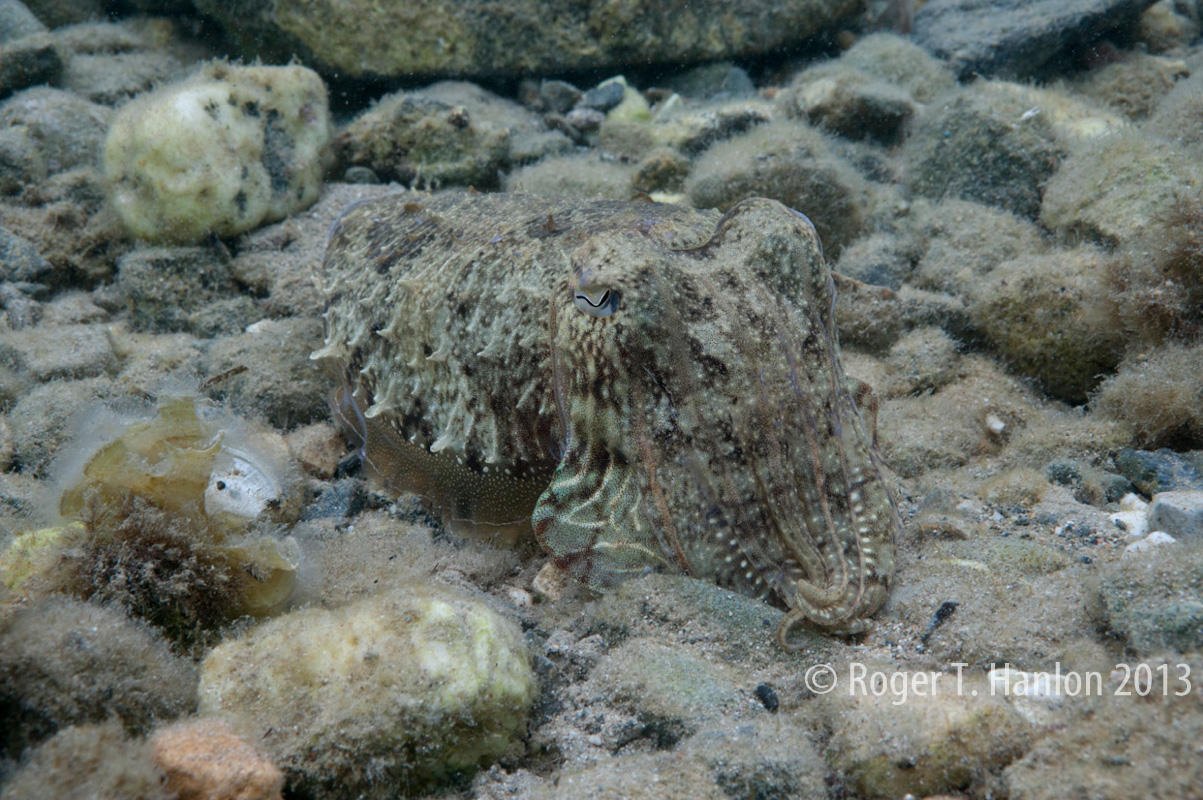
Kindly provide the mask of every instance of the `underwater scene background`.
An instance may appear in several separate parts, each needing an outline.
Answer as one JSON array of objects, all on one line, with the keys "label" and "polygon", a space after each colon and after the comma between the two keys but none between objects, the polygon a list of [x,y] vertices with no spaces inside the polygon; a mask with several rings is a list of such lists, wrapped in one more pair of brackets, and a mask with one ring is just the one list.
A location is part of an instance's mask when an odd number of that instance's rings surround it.
[{"label": "underwater scene background", "polygon": [[1203,798],[1203,8],[1193,0],[692,0],[688,2],[476,0],[0,0],[0,798],[904,798]]}]

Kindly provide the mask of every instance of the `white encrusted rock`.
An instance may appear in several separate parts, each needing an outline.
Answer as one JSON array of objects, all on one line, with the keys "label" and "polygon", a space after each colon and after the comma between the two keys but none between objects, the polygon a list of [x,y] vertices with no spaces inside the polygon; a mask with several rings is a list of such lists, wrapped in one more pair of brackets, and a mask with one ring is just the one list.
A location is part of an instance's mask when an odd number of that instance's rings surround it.
[{"label": "white encrusted rock", "polygon": [[1160,493],[1154,496],[1148,512],[1148,524],[1153,529],[1162,531],[1179,538],[1203,538],[1203,490],[1180,490]]},{"label": "white encrusted rock", "polygon": [[193,77],[140,97],[124,107],[111,125],[105,145],[104,169],[113,205],[132,235],[154,242],[187,243],[209,235],[231,236],[282,218],[315,202],[320,188],[324,152],[331,136],[326,88],[316,73],[304,67],[235,66],[215,61]]}]

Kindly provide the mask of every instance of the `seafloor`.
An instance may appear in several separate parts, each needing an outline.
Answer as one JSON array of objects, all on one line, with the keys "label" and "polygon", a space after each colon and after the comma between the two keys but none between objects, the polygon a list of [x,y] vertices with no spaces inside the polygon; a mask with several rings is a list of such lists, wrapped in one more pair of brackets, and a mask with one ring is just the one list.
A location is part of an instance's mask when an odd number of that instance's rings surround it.
[{"label": "seafloor", "polygon": [[[576,69],[553,69],[534,32],[527,65],[503,24],[489,51],[507,71],[485,74],[457,49],[455,14],[435,39],[449,60],[392,75],[339,71],[340,49],[279,50],[325,29],[247,6],[245,32],[224,3],[10,3],[0,5],[0,798],[23,798],[889,798],[1203,798],[1203,47],[1196,3],[1164,0],[1082,32],[1061,15],[1037,66],[1029,49],[1008,61],[987,31],[969,44],[1003,55],[971,63],[924,50],[922,3],[830,3],[830,17],[799,41],[722,57],[739,35],[666,64],[672,31],[651,30],[643,60],[604,42],[642,24],[622,3],[598,4],[601,42]],[[876,443],[902,519],[890,596],[864,633],[849,637],[804,630],[789,653],[775,639],[783,609],[691,578],[650,570],[600,594],[566,578],[521,524],[508,540],[469,534],[413,494],[392,495],[356,457],[357,407],[337,400],[337,380],[309,356],[323,347],[324,255],[331,226],[351,203],[404,191],[415,214],[438,192],[495,192],[678,204],[725,211],[747,197],[772,197],[813,219],[839,290],[835,312],[847,375],[876,389]],[[386,317],[387,269],[378,267],[380,292],[365,291],[364,318]]]}]

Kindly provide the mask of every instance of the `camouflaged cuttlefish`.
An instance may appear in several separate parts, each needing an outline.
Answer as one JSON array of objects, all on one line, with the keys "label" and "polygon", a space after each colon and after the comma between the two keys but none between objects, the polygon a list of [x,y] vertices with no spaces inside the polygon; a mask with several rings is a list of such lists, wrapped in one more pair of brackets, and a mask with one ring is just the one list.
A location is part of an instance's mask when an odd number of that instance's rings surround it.
[{"label": "camouflaged cuttlefish", "polygon": [[358,439],[367,471],[392,491],[415,491],[443,510],[451,525],[511,533],[532,529],[559,567],[592,587],[605,588],[650,569],[683,572],[750,595],[774,598],[790,609],[777,635],[785,647],[790,627],[804,621],[830,632],[858,632],[886,598],[894,569],[894,540],[901,523],[866,424],[854,400],[868,387],[848,386],[833,321],[834,288],[814,228],[806,217],[772,200],[747,199],[723,215],[671,205],[475,193],[432,196],[401,194],[357,204],[333,228],[324,265],[327,341],[318,354],[341,379],[334,410]]}]

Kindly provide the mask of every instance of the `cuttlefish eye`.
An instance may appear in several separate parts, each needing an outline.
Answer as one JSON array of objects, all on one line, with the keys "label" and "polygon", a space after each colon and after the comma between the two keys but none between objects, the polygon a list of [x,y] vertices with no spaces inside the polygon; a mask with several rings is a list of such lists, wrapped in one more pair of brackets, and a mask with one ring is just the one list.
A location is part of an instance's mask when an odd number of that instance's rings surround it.
[{"label": "cuttlefish eye", "polygon": [[595,317],[607,317],[612,315],[617,311],[619,304],[619,293],[606,287],[598,286],[584,286],[573,289],[573,297],[574,303],[578,309],[587,315]]}]

